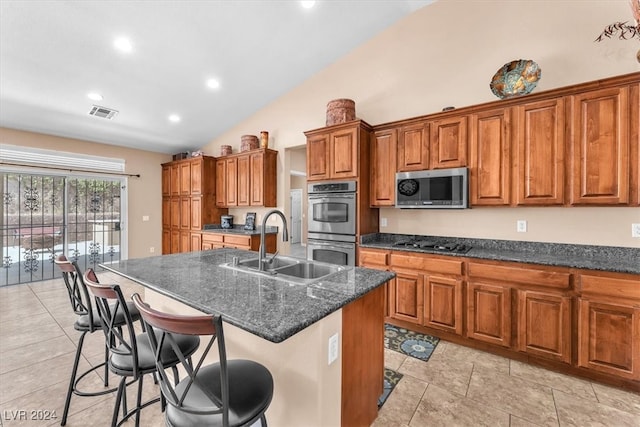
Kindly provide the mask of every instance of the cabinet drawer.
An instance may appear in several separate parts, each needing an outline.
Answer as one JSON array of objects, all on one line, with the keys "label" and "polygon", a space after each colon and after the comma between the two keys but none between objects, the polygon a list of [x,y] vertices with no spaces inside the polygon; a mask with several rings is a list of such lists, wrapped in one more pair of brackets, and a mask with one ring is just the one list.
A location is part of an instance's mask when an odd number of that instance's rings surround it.
[{"label": "cabinet drawer", "polygon": [[225,235],[224,236],[224,243],[227,243],[231,245],[250,246],[251,244],[251,238],[252,237],[248,236]]},{"label": "cabinet drawer", "polygon": [[222,234],[208,233],[203,233],[203,242],[223,242],[224,240],[224,235]]},{"label": "cabinet drawer", "polygon": [[468,276],[475,278],[491,279],[503,282],[530,284],[559,289],[568,289],[570,286],[570,273],[566,272],[551,271],[542,269],[527,268],[523,266],[512,267],[510,266],[502,266],[469,262],[468,265]]},{"label": "cabinet drawer", "polygon": [[427,255],[408,255],[400,253],[391,253],[390,260],[390,265],[393,267],[408,268],[406,269],[428,271],[454,275],[461,275],[463,262],[456,260],[449,260],[431,257]]},{"label": "cabinet drawer", "polygon": [[359,261],[359,265],[375,265],[386,266],[388,262],[388,257],[389,253],[387,252],[364,250],[360,250]]},{"label": "cabinet drawer", "polygon": [[640,276],[635,279],[627,279],[590,275],[580,275],[579,277],[581,296],[587,296],[592,295],[607,296],[640,301]]}]

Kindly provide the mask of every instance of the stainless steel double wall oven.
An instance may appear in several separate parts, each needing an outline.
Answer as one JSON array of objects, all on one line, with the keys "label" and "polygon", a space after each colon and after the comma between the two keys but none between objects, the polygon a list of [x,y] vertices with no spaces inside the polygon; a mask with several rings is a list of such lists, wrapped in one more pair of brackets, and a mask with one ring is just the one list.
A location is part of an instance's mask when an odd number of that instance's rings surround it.
[{"label": "stainless steel double wall oven", "polygon": [[308,234],[307,253],[308,259],[336,264],[354,266],[356,251],[356,216],[357,202],[356,193],[357,185],[356,181],[333,181],[308,184]]}]

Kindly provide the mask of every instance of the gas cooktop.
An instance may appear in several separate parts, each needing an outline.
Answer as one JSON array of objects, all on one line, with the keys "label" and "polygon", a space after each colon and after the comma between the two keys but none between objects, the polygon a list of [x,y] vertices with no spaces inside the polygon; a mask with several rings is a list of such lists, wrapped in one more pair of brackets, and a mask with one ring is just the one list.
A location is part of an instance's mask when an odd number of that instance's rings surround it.
[{"label": "gas cooktop", "polygon": [[393,247],[408,247],[422,249],[436,252],[465,253],[472,249],[472,247],[467,245],[450,242],[440,242],[425,240],[415,240],[405,240],[394,243]]}]

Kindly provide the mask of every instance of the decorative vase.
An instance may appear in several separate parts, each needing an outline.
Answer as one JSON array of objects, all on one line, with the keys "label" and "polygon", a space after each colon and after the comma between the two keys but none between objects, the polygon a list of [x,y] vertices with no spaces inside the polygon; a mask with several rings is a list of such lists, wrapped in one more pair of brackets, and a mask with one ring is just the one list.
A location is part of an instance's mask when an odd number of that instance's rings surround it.
[{"label": "decorative vase", "polygon": [[261,131],[260,134],[260,140],[261,148],[268,148],[269,134],[269,132],[267,131]]}]

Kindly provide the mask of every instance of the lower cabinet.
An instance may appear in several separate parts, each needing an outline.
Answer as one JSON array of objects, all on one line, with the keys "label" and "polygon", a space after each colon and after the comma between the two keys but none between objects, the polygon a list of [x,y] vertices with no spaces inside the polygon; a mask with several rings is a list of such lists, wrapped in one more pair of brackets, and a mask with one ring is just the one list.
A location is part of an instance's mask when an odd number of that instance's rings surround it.
[{"label": "lower cabinet", "polygon": [[462,287],[463,281],[458,278],[453,278],[436,275],[430,275],[426,277],[424,285],[425,294],[424,315],[423,324],[426,326],[451,332],[460,335],[463,333],[463,304]]},{"label": "lower cabinet", "polygon": [[424,291],[423,287],[424,281],[424,275],[415,273],[396,271],[396,277],[390,283],[391,290],[390,293],[390,317],[418,324],[422,324],[423,319],[424,301]]},{"label": "lower cabinet", "polygon": [[632,380],[640,380],[640,281],[631,279],[597,275],[580,275],[581,296],[578,301],[578,366]]},{"label": "lower cabinet", "polygon": [[[386,271],[388,271],[388,263],[389,251],[382,251],[366,249],[359,249],[358,256],[358,266],[368,268]],[[390,317],[390,295],[391,281],[384,284],[384,317]]]},{"label": "lower cabinet", "polygon": [[511,347],[511,288],[507,286],[473,282],[470,281],[467,285],[467,329],[466,336],[470,338],[491,343],[505,347]]},{"label": "lower cabinet", "polygon": [[[229,234],[206,232],[206,231],[202,233],[202,250],[216,249],[221,248],[233,248],[254,251],[258,251],[260,246],[260,234],[247,235]],[[266,250],[267,253],[276,253],[277,247],[276,234],[267,234],[265,238]]]}]

